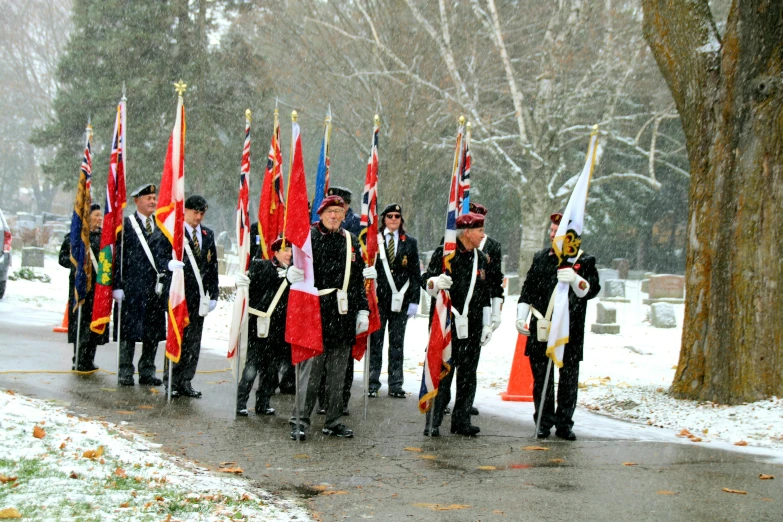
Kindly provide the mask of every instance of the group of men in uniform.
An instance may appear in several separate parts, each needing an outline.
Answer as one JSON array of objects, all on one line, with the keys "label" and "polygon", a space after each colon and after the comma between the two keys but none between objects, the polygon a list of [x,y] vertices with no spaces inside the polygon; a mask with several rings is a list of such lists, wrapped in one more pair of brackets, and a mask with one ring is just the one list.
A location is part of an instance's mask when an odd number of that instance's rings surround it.
[{"label": "group of men in uniform", "polygon": [[[290,420],[292,439],[305,440],[317,402],[318,412],[325,415],[323,434],[351,438],[354,432],[340,421],[345,416],[353,378],[352,349],[357,335],[369,328],[369,309],[364,280],[376,279],[381,328],[370,336],[369,397],[379,396],[384,340],[388,328],[388,396],[406,399],[403,374],[404,342],[407,320],[417,314],[420,288],[434,301],[439,291],[448,290],[452,306],[452,356],[450,369],[440,382],[439,391],[427,416],[424,435],[438,438],[443,417],[449,413],[452,380],[457,382],[450,432],[475,437],[481,429],[472,424],[471,415],[475,415],[476,372],[481,351],[500,324],[503,293],[500,244],[483,233],[487,208],[471,203],[470,212],[457,218],[457,241],[449,272],[443,273],[443,244],[436,249],[424,274],[420,272],[417,240],[405,231],[401,205],[394,203],[382,209],[378,231],[379,254],[374,266],[365,266],[358,237],[359,218],[350,208],[351,192],[341,187],[332,187],[317,211],[320,218],[311,228],[315,287],[319,289],[323,353],[299,364],[298,381],[294,387],[290,345],[285,340],[287,302],[290,285],[304,280],[304,272],[292,264],[291,247],[281,238],[270,244],[271,259],[261,258],[256,240],[249,271],[236,277],[236,285],[248,287],[250,316],[246,364],[239,385],[236,408],[239,416],[248,416],[247,404],[255,379],[259,377],[255,406],[256,414],[274,415],[270,400],[279,385],[282,392],[299,391]],[[217,256],[213,231],[200,224],[209,206],[203,196],[190,196],[185,203],[185,254],[182,261],[173,259],[171,243],[155,223],[156,186],[148,183],[131,193],[137,210],[126,218],[119,241],[121,265],[115,276],[113,297],[117,301],[115,338],[120,337],[120,385],[133,386],[135,343],[143,343],[138,365],[140,385],[170,385],[172,396],[202,397],[191,385],[198,363],[204,317],[215,308],[218,293]],[[519,299],[516,327],[523,336],[536,331],[538,321],[558,281],[570,283],[570,341],[566,348],[555,410],[553,378],[543,390],[547,369],[546,342],[531,335],[526,350],[533,371],[535,407],[538,411],[542,392],[547,395],[538,436],[545,439],[554,425],[559,437],[575,441],[572,429],[584,333],[586,303],[600,291],[594,257],[581,253],[562,265],[548,247],[535,255]],[[184,270],[186,302],[191,323],[184,330],[180,361],[173,366],[171,383],[156,377],[155,358],[159,341],[165,340],[168,285],[175,270]],[[74,367],[83,370],[93,369],[94,344],[108,341],[87,336]],[[67,237],[61,250],[60,263],[67,266],[69,248]],[[553,214],[549,238],[553,238],[562,214]],[[100,238],[99,218],[94,237]],[[250,236],[258,238],[257,223]]]}]

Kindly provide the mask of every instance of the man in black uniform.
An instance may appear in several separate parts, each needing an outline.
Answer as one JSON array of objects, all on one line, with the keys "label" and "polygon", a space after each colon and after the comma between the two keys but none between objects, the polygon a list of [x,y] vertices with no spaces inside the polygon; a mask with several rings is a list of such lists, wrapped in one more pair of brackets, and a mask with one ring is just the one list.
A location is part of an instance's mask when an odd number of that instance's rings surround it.
[{"label": "man in black uniform", "polygon": [[371,335],[370,357],[369,396],[376,397],[380,387],[380,375],[382,366],[384,338],[387,325],[389,330],[388,383],[389,396],[397,398],[406,398],[406,392],[402,389],[403,377],[404,342],[407,320],[417,312],[421,282],[417,242],[415,238],[406,234],[400,204],[392,203],[384,209],[380,217],[378,246],[379,254],[377,285],[377,293],[381,324],[381,328]]},{"label": "man in black uniform", "polygon": [[[93,264],[93,279],[91,287],[84,297],[81,307],[81,326],[79,330],[79,360],[76,362],[76,350],[78,319],[78,309],[74,309],[74,289],[75,269],[71,261],[71,249],[70,234],[66,234],[59,253],[59,264],[66,268],[70,268],[68,306],[68,342],[74,344],[73,369],[86,372],[98,370],[94,363],[97,345],[102,345],[108,342],[108,328],[101,334],[97,334],[91,331],[90,327],[94,298],[96,265]],[[90,208],[90,231],[89,235],[91,264],[96,262],[96,253],[100,252],[101,230],[103,215],[100,205],[92,204]]]},{"label": "man in black uniform", "polygon": [[[172,247],[165,239],[156,243],[165,246],[157,250],[168,260],[169,271],[184,269],[185,285],[185,294],[190,324],[184,328],[181,350],[180,361],[173,366],[172,373],[171,393],[172,397],[184,396],[200,398],[203,393],[192,388],[191,381],[195,375],[199,357],[204,317],[215,308],[219,291],[218,284],[218,265],[214,234],[212,230],[200,225],[208,208],[207,201],[201,195],[191,195],[185,202],[184,220],[185,235],[184,262],[171,259]],[[157,230],[156,235],[163,238],[163,234]],[[164,374],[164,383],[168,378],[168,374]]]},{"label": "man in black uniform", "polygon": [[[356,334],[367,331],[369,324],[368,300],[365,293],[363,271],[365,267],[358,239],[340,227],[345,215],[345,204],[339,196],[327,196],[317,211],[321,220],[311,228],[315,288],[319,289],[323,348],[323,353],[300,364],[299,379],[299,425],[297,425],[296,406],[290,420],[292,439],[303,439],[317,398],[322,374],[326,373],[326,417],[323,433],[332,436],[353,437],[353,431],[340,422],[343,408],[342,398],[343,384],[346,368],[351,361],[351,353]],[[304,272],[292,265],[287,271],[288,282],[295,283],[304,280]]]},{"label": "man in black uniform", "polygon": [[[153,234],[157,229],[154,214],[157,205],[156,186],[152,184],[144,184],[132,193],[136,209],[133,215],[124,218],[123,231],[118,238],[119,249],[116,255],[122,260],[120,269],[116,270],[113,294],[115,301],[122,304],[121,310],[119,379],[119,385],[134,386],[134,368],[133,362],[136,342],[142,342],[142,352],[138,362],[139,384],[158,386],[162,384],[162,380],[156,376],[155,359],[159,342],[166,339],[166,309],[167,303],[163,280],[165,264],[159,265],[154,256],[151,242]],[[117,325],[115,320],[115,341],[117,334]]]},{"label": "man in black uniform", "polygon": [[[502,257],[501,244],[496,240],[486,235],[479,246],[479,248],[486,256],[487,266],[486,270],[488,285],[490,289],[491,307],[491,317],[493,330],[495,330],[501,325],[501,315],[502,305],[504,301],[504,275],[502,271]],[[485,221],[488,212],[487,208],[479,204],[470,203],[470,211],[485,216]]]},{"label": "man in black uniform", "polygon": [[[451,262],[451,275],[442,273],[443,246],[438,247],[434,252],[428,268],[423,277],[426,282],[424,288],[433,299],[431,318],[435,308],[434,299],[440,290],[448,290],[452,303],[451,326],[451,371],[441,379],[433,406],[428,414],[424,435],[437,437],[445,409],[451,398],[450,386],[456,370],[457,374],[456,398],[451,420],[451,433],[474,437],[480,432],[480,428],[471,424],[470,410],[476,391],[476,373],[481,347],[489,343],[493,330],[491,325],[490,294],[486,272],[486,259],[477,249],[484,236],[484,215],[470,213],[457,217],[457,247]],[[430,432],[430,415],[434,416]]]},{"label": "man in black uniform", "polygon": [[[573,424],[572,418],[577,402],[579,364],[583,357],[585,318],[588,300],[596,296],[600,290],[599,280],[594,257],[581,252],[574,258],[569,258],[565,266],[559,267],[558,258],[551,248],[545,248],[535,254],[525,279],[518,304],[516,326],[519,333],[529,336],[525,355],[529,356],[534,380],[533,396],[535,408],[534,421],[536,420],[548,367],[547,342],[530,333],[537,332],[538,316],[544,317],[553,293],[559,281],[569,283],[569,341],[564,350],[563,365],[560,369],[556,412],[554,392],[554,370],[550,373],[542,415],[537,437],[543,439],[549,436],[552,426],[556,427],[556,435],[563,439],[573,441],[576,437],[572,430]],[[550,243],[554,238],[562,217],[561,213],[551,214]],[[526,319],[531,312],[530,330],[526,329]]]},{"label": "man in black uniform", "polygon": [[280,359],[287,356],[289,362],[291,358],[291,347],[285,340],[286,316],[289,285],[285,277],[286,271],[291,261],[292,252],[289,243],[284,249],[282,239],[278,239],[269,246],[273,256],[272,260],[252,259],[249,271],[249,277],[241,273],[236,276],[236,287],[249,286],[249,301],[248,348],[245,366],[238,389],[237,406],[237,413],[242,416],[248,416],[247,403],[257,373],[259,377],[259,384],[256,395],[255,412],[259,414],[272,415],[276,410],[270,406],[270,398],[274,393],[277,382],[276,376]]}]

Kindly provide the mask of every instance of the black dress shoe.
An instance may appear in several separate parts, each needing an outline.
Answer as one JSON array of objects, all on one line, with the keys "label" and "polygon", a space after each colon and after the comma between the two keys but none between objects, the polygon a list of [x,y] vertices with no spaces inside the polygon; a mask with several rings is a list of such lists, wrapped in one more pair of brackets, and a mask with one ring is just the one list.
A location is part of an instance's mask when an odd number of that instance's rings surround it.
[{"label": "black dress shoe", "polygon": [[555,435],[560,438],[565,440],[572,441],[576,441],[577,437],[571,429],[565,429],[561,430],[559,429],[555,431]]},{"label": "black dress shoe", "polygon": [[550,429],[548,428],[539,428],[536,433],[536,437],[539,439],[545,439],[549,437],[550,433]]},{"label": "black dress shoe", "polygon": [[326,409],[321,407],[319,407],[318,409],[317,407],[316,413],[319,415],[323,415],[326,413]]},{"label": "black dress shoe", "polygon": [[443,415],[451,415],[451,409],[448,407],[446,407],[443,412]]},{"label": "black dress shoe", "polygon": [[354,434],[352,430],[343,424],[339,424],[332,427],[325,427],[322,429],[322,433],[329,436],[335,436],[345,438],[353,438]]},{"label": "black dress shoe", "polygon": [[459,428],[451,427],[450,431],[453,434],[461,435],[470,437],[474,437],[480,432],[480,428],[477,426],[470,425],[463,428]]},{"label": "black dress shoe", "polygon": [[[184,395],[180,389],[176,388],[175,388],[171,390],[171,396],[172,398],[176,398],[180,397]],[[168,388],[166,388],[166,393],[168,396]]]},{"label": "black dress shoe", "polygon": [[126,378],[120,378],[117,382],[122,386],[134,386],[135,384],[133,377],[124,377]]},{"label": "black dress shoe", "polygon": [[306,439],[305,427],[301,424],[298,428],[292,425],[291,430],[290,436],[292,440],[297,440],[297,436],[300,441],[305,441]]},{"label": "black dress shoe", "polygon": [[349,410],[347,406],[345,406],[342,411],[342,415],[344,416],[348,416],[350,415]]},{"label": "black dress shoe", "polygon": [[99,367],[95,366],[94,363],[84,364],[78,366],[78,371],[83,372],[91,372],[95,371],[99,369]]},{"label": "black dress shoe", "polygon": [[159,386],[163,384],[163,381],[159,378],[152,376],[154,377],[140,377],[139,380],[139,384],[142,385],[155,386]]},{"label": "black dress shoe", "polygon": [[391,397],[396,398],[407,398],[407,395],[405,391],[400,389],[401,390],[396,390],[390,391],[388,395]]},{"label": "black dress shoe", "polygon": [[376,390],[372,390],[368,391],[368,397],[373,398],[379,397],[378,396],[378,391]]},{"label": "black dress shoe", "polygon": [[248,417],[249,414],[247,408],[238,408],[236,411],[237,416]]},{"label": "black dress shoe", "polygon": [[257,402],[255,406],[255,410],[256,414],[261,415],[261,414],[266,415],[274,415],[276,410],[270,406],[269,400]]},{"label": "black dress shoe", "polygon": [[434,428],[431,430],[428,428],[426,428],[423,433],[424,436],[431,437],[440,437],[439,428]]},{"label": "black dress shoe", "polygon": [[192,387],[188,385],[181,390],[182,395],[194,398],[200,398],[202,397],[202,393],[198,390],[193,389]]},{"label": "black dress shoe", "polygon": [[479,410],[475,407],[471,407],[470,411],[470,415],[474,415],[475,416],[479,415]]}]

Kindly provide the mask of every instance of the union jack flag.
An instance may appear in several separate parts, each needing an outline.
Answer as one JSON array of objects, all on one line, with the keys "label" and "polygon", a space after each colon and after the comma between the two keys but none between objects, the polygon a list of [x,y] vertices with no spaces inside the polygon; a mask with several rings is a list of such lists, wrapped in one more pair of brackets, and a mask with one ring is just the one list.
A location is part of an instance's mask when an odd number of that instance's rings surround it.
[{"label": "union jack flag", "polygon": [[282,171],[282,155],[280,147],[279,113],[275,108],[273,134],[268,155],[268,159],[261,192],[259,207],[258,234],[260,238],[261,253],[264,259],[271,259],[271,252],[267,249],[278,237],[282,233],[284,225],[285,205]]},{"label": "union jack flag", "polygon": [[[376,115],[375,119],[371,152],[367,165],[364,188],[362,198],[362,211],[359,237],[363,258],[367,266],[374,266],[378,250],[377,225],[378,219],[377,206],[378,160],[378,140],[380,124],[380,118]],[[359,360],[363,357],[367,347],[367,340],[371,334],[380,329],[381,324],[376,292],[375,280],[365,280],[365,290],[367,295],[369,307],[369,327],[367,331],[356,336],[352,354],[355,359]]]},{"label": "union jack flag", "polygon": [[[429,337],[419,398],[419,409],[422,414],[430,410],[438,393],[440,380],[451,370],[451,335],[452,327],[450,295],[447,291],[441,290],[437,296],[430,326]],[[458,129],[450,187],[442,260],[442,269],[445,274],[451,274],[451,263],[456,251],[456,226],[458,195],[460,185],[461,165],[464,127],[461,120]]]},{"label": "union jack flag", "polygon": [[466,126],[461,158],[460,173],[458,196],[458,215],[467,214],[470,210],[470,188],[471,182],[470,178],[471,160],[470,144],[471,132],[471,126],[469,121]]},{"label": "union jack flag", "polygon": [[[249,109],[246,113],[246,122],[245,137],[241,162],[239,190],[236,219],[236,227],[240,272],[244,275],[249,268],[250,260],[250,247],[249,188],[250,162],[250,126],[251,122]],[[237,354],[237,348],[246,345],[246,330],[248,318],[248,312],[247,305],[249,297],[247,287],[241,286],[237,288],[237,293],[234,304],[233,315],[229,333],[229,345],[227,358],[231,359]],[[240,352],[240,359],[244,355]]]},{"label": "union jack flag", "polygon": [[87,129],[86,143],[80,168],[76,195],[73,209],[70,234],[70,259],[75,271],[74,278],[74,291],[72,309],[74,313],[84,301],[87,294],[92,288],[93,278],[92,267],[90,259],[90,236],[91,178],[91,150],[92,128],[88,123]]}]

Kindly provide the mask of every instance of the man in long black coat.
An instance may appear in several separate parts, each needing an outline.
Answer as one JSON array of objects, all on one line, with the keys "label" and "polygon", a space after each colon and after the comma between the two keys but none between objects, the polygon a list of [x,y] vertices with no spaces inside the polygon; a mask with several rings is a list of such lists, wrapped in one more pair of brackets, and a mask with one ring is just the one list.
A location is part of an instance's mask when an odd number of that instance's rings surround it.
[{"label": "man in long black coat", "polygon": [[[321,220],[311,228],[311,236],[315,287],[319,289],[323,348],[323,353],[300,364],[299,379],[299,422],[297,426],[296,407],[290,420],[292,439],[306,437],[305,429],[311,425],[310,417],[315,405],[322,376],[325,371],[326,415],[323,433],[332,436],[353,438],[353,431],[340,422],[343,408],[343,385],[347,366],[351,362],[351,354],[356,335],[368,330],[369,324],[369,309],[365,290],[363,273],[365,266],[357,238],[340,227],[345,215],[343,199],[337,196],[327,196],[318,210]],[[346,255],[350,264],[347,294],[347,302],[342,309],[338,307],[338,292],[343,288],[346,271]],[[304,272],[292,265],[287,272],[288,280],[293,283],[304,280]]]},{"label": "man in long black coat", "polygon": [[[433,299],[431,308],[430,321],[435,310],[435,299],[440,290],[448,290],[452,304],[451,327],[451,369],[440,381],[434,404],[428,413],[424,436],[440,437],[439,428],[451,396],[450,387],[456,370],[457,378],[455,405],[452,414],[450,432],[466,436],[475,436],[480,432],[480,428],[471,424],[470,409],[475,395],[477,384],[476,374],[481,348],[489,342],[492,332],[490,306],[490,294],[486,273],[486,259],[477,248],[484,236],[484,217],[474,212],[457,217],[457,233],[456,250],[451,261],[451,275],[442,274],[443,246],[439,246],[434,252],[428,268],[423,277],[426,282],[424,289]],[[457,314],[467,318],[467,332],[459,328]],[[430,425],[431,414],[433,418]]]},{"label": "man in long black coat", "polygon": [[256,395],[255,410],[257,414],[270,415],[276,413],[270,404],[270,398],[274,393],[277,383],[277,371],[283,358],[291,359],[291,349],[285,338],[287,307],[288,296],[290,288],[285,276],[292,254],[290,244],[283,248],[283,239],[278,239],[269,246],[273,256],[271,260],[252,258],[248,277],[241,273],[236,276],[237,288],[244,285],[249,286],[249,305],[248,344],[246,362],[239,385],[237,401],[237,413],[242,416],[248,416],[247,402],[257,374],[259,378],[259,384]]},{"label": "man in long black coat", "polygon": [[[168,261],[169,270],[184,270],[185,294],[190,324],[184,328],[181,350],[180,361],[172,367],[171,397],[185,396],[199,398],[203,394],[192,387],[191,382],[195,375],[200,353],[204,317],[216,307],[219,292],[218,281],[218,263],[214,232],[210,229],[202,226],[201,222],[208,208],[205,198],[199,195],[191,195],[185,202],[185,235],[184,240],[186,244],[183,261]],[[171,259],[172,248],[170,242],[152,240],[156,243],[165,247],[156,249],[162,258]],[[193,260],[198,268],[204,292],[203,296],[193,264]],[[168,378],[168,374],[164,374],[164,383]],[[162,233],[158,232],[158,236],[162,238]]]},{"label": "man in long black coat", "polygon": [[[381,329],[371,334],[369,388],[368,392],[371,397],[376,396],[381,386],[380,379],[383,356],[383,348],[386,329],[388,324],[389,336],[388,363],[388,383],[389,396],[397,398],[406,398],[406,392],[402,389],[403,381],[404,340],[408,317],[414,316],[417,311],[421,285],[421,273],[419,267],[419,256],[416,238],[405,233],[401,205],[394,203],[387,206],[381,214],[379,228],[379,247],[380,253],[375,265],[377,272],[377,293],[381,324]],[[402,300],[393,307],[392,299],[394,291],[389,282],[389,274],[397,292],[402,294]],[[407,290],[402,291],[407,283]],[[389,273],[385,272],[388,265]]]},{"label": "man in long black coat", "polygon": [[[526,346],[526,354],[530,360],[534,381],[533,395],[535,408],[534,422],[537,418],[549,361],[546,354],[547,342],[538,340],[536,333],[538,322],[536,315],[532,315],[529,330],[524,327],[532,308],[544,317],[558,281],[569,282],[569,342],[564,347],[563,365],[560,369],[556,411],[554,392],[554,370],[550,372],[541,424],[537,433],[538,438],[548,438],[552,427],[556,427],[556,436],[566,440],[577,440],[573,430],[573,414],[576,408],[578,387],[579,364],[583,359],[584,332],[587,301],[595,297],[600,290],[599,279],[594,256],[583,254],[560,268],[558,258],[550,248],[545,248],[536,253],[526,276],[519,300],[516,326],[519,333],[529,336]],[[562,214],[556,213],[551,216],[550,241],[554,239]]]},{"label": "man in long black coat", "polygon": [[[70,269],[69,282],[68,309],[68,342],[74,344],[73,369],[80,371],[93,371],[98,369],[94,362],[97,345],[102,345],[108,343],[108,328],[101,334],[96,334],[90,330],[94,299],[95,279],[95,270],[93,270],[93,280],[91,288],[84,297],[84,301],[81,307],[81,325],[79,329],[79,362],[76,361],[76,349],[78,318],[78,309],[74,310],[74,289],[75,269],[71,262],[70,249],[71,251],[70,234],[66,234],[59,253],[59,265]],[[90,256],[94,259],[95,254],[100,252],[101,228],[103,215],[99,204],[92,204],[90,214]]]},{"label": "man in long black coat", "polygon": [[[158,386],[162,384],[162,380],[156,376],[155,360],[159,342],[166,339],[166,317],[167,295],[164,291],[165,264],[161,265],[155,259],[152,241],[153,235],[157,228],[154,215],[157,203],[156,185],[146,183],[131,193],[137,210],[133,214],[124,218],[123,229],[117,240],[118,249],[117,255],[121,260],[121,267],[116,271],[113,294],[115,301],[122,302],[120,320],[120,356],[118,381],[120,385],[134,386],[134,361],[136,342],[142,342],[142,351],[138,361],[139,384]],[[118,325],[115,318],[115,340]],[[114,318],[118,317],[116,307]],[[148,256],[147,248],[152,256]]]}]

